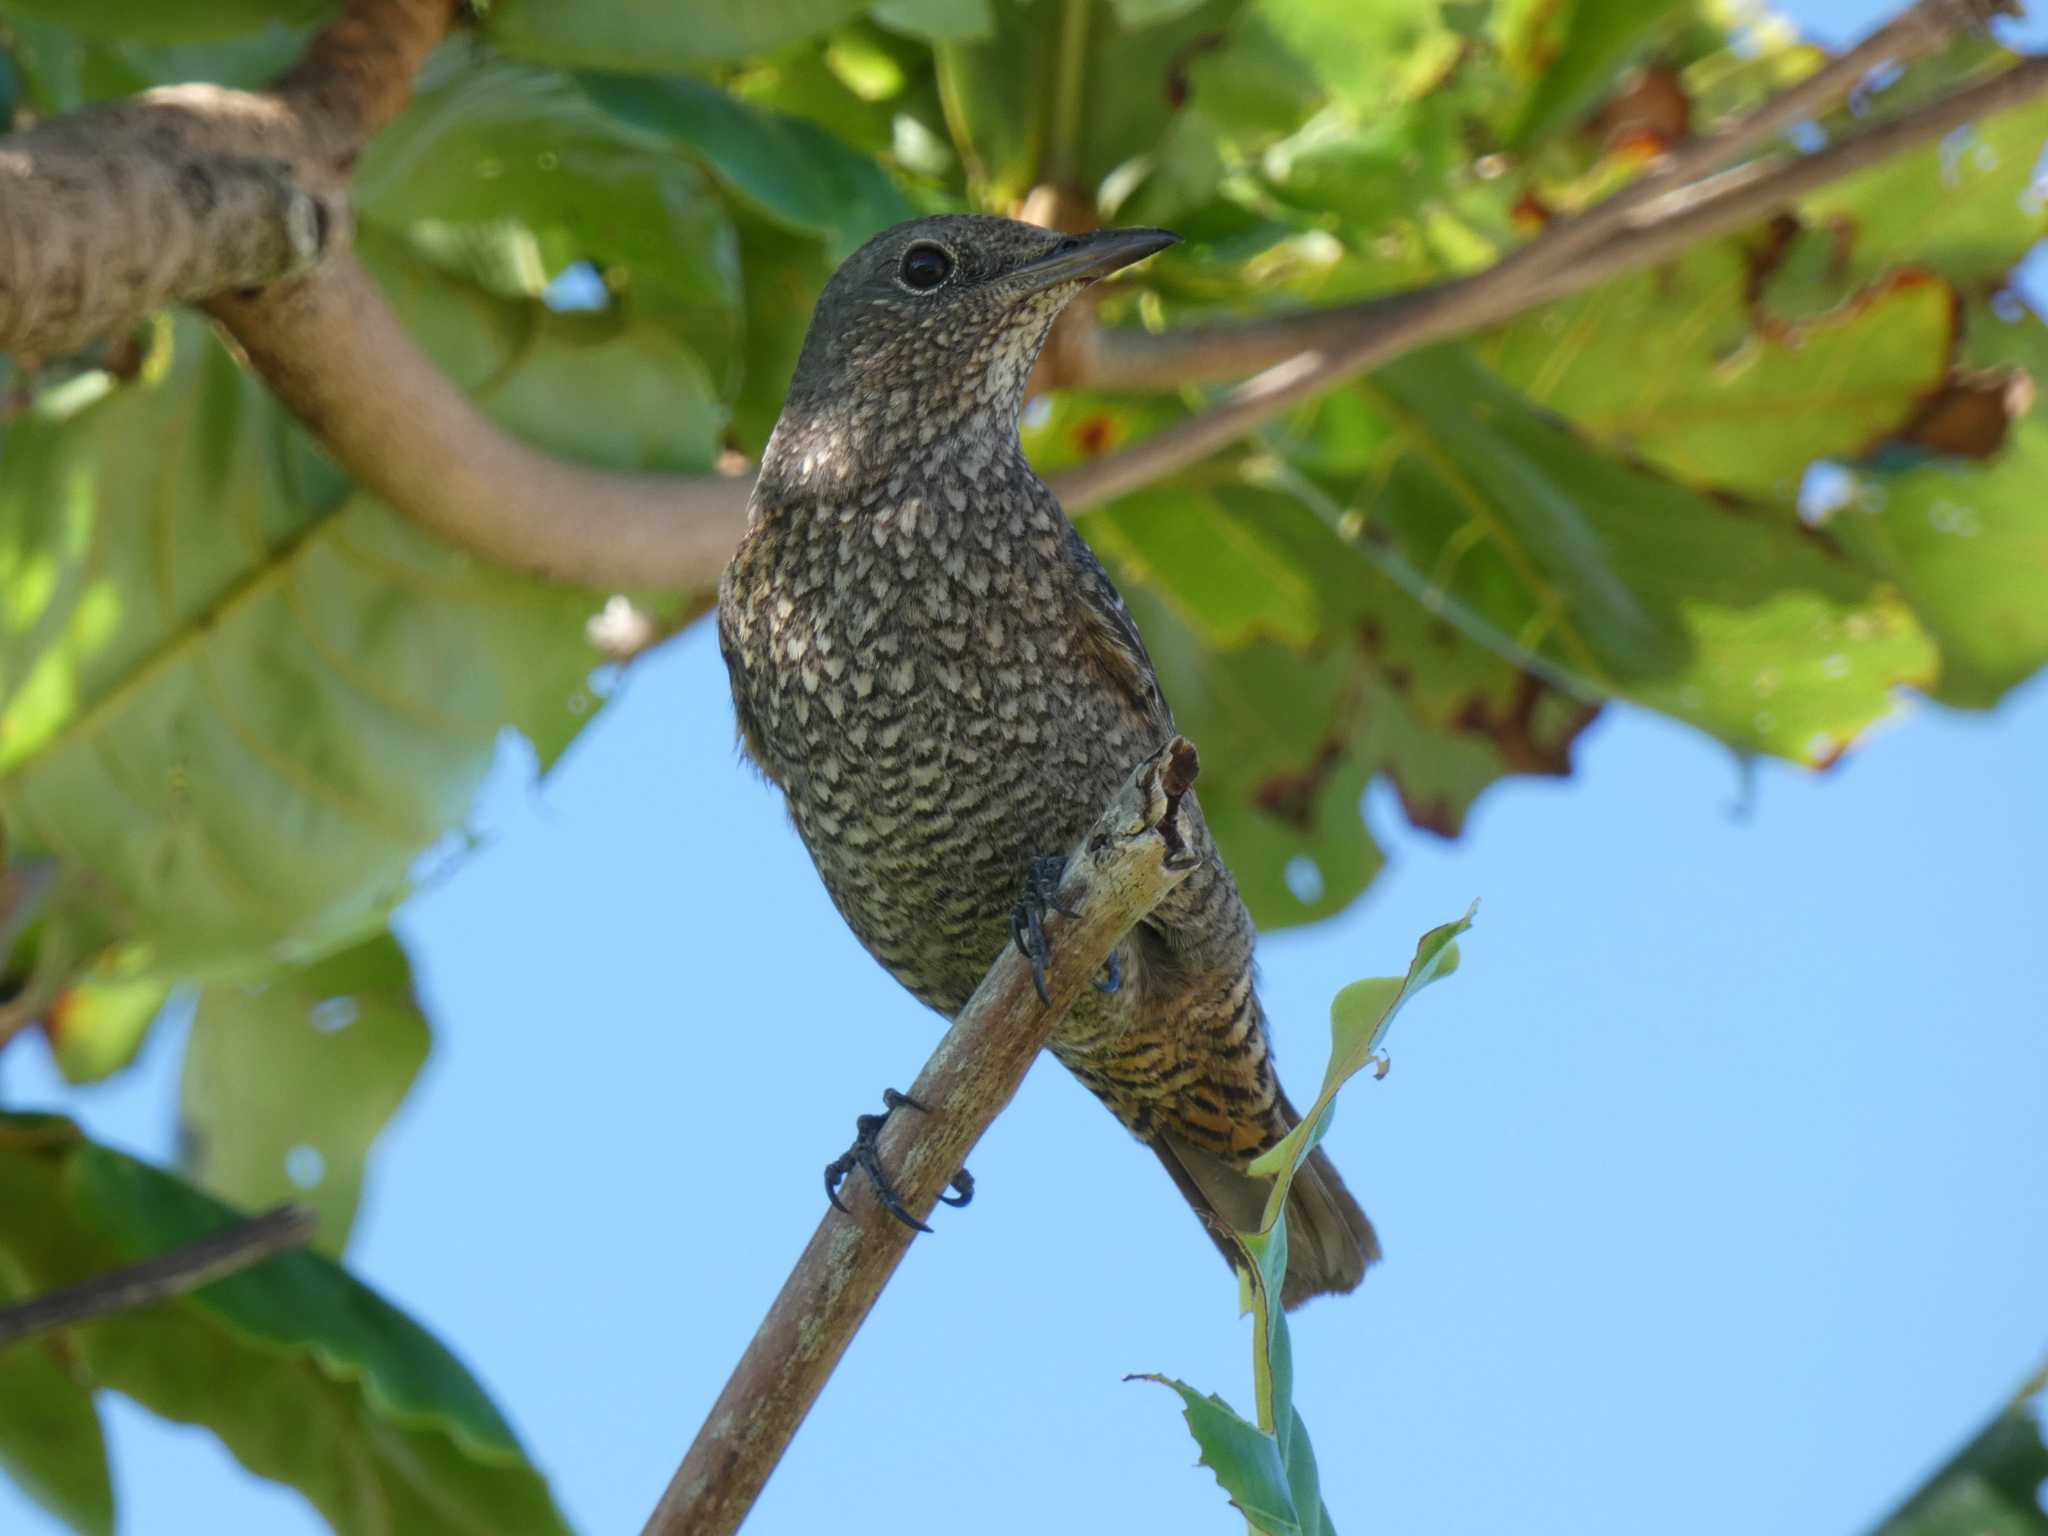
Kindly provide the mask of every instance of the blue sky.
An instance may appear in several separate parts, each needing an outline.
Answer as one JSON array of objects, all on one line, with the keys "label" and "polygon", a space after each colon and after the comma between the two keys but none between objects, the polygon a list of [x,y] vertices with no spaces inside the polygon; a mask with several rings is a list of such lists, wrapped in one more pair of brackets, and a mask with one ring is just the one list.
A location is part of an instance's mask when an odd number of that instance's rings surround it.
[{"label": "blue sky", "polygon": [[[1341,1527],[1442,1533],[1843,1532],[1867,1524],[1945,1455],[2048,1351],[2048,986],[2040,962],[2048,918],[2048,684],[2037,681],[1988,718],[1919,705],[1824,777],[1765,764],[1748,783],[1723,750],[1664,721],[1613,711],[1584,738],[1571,782],[1512,782],[1488,793],[1459,844],[1412,832],[1381,789],[1365,808],[1393,863],[1369,898],[1338,920],[1263,943],[1264,991],[1297,1099],[1321,1070],[1329,995],[1356,976],[1400,970],[1419,932],[1484,898],[1462,970],[1401,1019],[1388,1078],[1349,1091],[1328,1144],[1379,1224],[1389,1257],[1359,1294],[1297,1315],[1299,1391]],[[451,1343],[492,1388],[585,1532],[636,1530],[819,1213],[819,1171],[885,1086],[913,1078],[940,1025],[894,986],[843,931],[772,793],[734,763],[724,671],[703,628],[647,660],[544,787],[510,756],[477,811],[490,846],[406,907],[401,925],[438,1031],[428,1072],[382,1147],[352,1264]],[[918,1242],[757,1508],[749,1534],[1243,1529],[1195,1459],[1172,1398],[1123,1374],[1164,1370],[1249,1406],[1247,1338],[1229,1278],[1152,1163],[1055,1065],[1043,1061],[972,1160],[981,1195]],[[107,1401],[127,1531],[293,1535],[322,1529],[295,1494],[251,1481],[206,1437]],[[137,1070],[102,1089],[63,1091],[36,1046],[11,1054],[8,1100],[67,1106],[102,1138],[167,1157],[182,1030],[159,1030]],[[1874,6],[1794,6],[1827,37],[1860,33]],[[0,1532],[53,1529],[0,1485]]]}]

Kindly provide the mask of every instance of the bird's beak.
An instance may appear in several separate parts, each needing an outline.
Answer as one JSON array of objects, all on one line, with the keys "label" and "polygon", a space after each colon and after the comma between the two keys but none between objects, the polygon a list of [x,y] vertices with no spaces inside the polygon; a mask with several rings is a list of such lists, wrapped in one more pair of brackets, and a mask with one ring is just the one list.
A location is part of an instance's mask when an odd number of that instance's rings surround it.
[{"label": "bird's beak", "polygon": [[1106,229],[1087,235],[1066,237],[1048,254],[1025,264],[1011,273],[1012,279],[1033,293],[1068,283],[1094,281],[1179,242],[1180,235],[1157,228]]}]

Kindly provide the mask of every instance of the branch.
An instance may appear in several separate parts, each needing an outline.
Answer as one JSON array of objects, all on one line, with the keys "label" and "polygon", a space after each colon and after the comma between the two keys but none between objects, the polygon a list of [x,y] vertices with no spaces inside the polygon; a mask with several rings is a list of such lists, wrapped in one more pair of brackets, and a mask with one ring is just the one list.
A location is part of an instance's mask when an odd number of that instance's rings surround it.
[{"label": "branch", "polygon": [[716,477],[638,475],[595,468],[543,452],[496,427],[425,355],[352,255],[341,252],[308,277],[245,296],[223,295],[209,304],[276,395],[319,437],[351,476],[410,520],[489,559],[565,582],[600,588],[712,590],[746,523],[747,482]]},{"label": "branch", "polygon": [[[1294,405],[1431,343],[1505,321],[1526,310],[1669,258],[1700,241],[1745,227],[1786,202],[1932,140],[1980,116],[2003,110],[2048,92],[2048,57],[2030,57],[1999,74],[1815,153],[1739,171],[1660,197],[1630,216],[1619,232],[1554,271],[1512,258],[1482,272],[1342,311],[1285,318],[1268,333],[1297,337],[1321,327],[1322,336],[1230,393],[1203,414],[1058,476],[1052,484],[1070,513],[1096,505],[1209,455]],[[1243,351],[1252,330],[1246,326],[1235,344]],[[1546,235],[1526,249],[1534,253],[1546,243]]]},{"label": "branch", "polygon": [[276,1254],[309,1243],[317,1223],[313,1213],[301,1207],[287,1205],[214,1232],[134,1264],[30,1300],[0,1308],[0,1349],[38,1333],[80,1324],[184,1294],[252,1266]]},{"label": "branch", "polygon": [[[1197,768],[1195,748],[1177,736],[1135,770],[1070,857],[1061,899],[1080,914],[1058,924],[1049,979],[1052,1005],[1041,1005],[1024,959],[1007,944],[920,1074],[910,1093],[931,1113],[889,1117],[879,1150],[909,1211],[925,1217],[993,1118],[1009,1100],[1056,1024],[1101,968],[1114,947],[1192,867],[1183,799]],[[912,1232],[880,1209],[863,1181],[849,1182],[850,1215],[828,1210],[710,1413],[645,1528],[645,1536],[727,1536],[736,1531],[843,1352],[909,1246]]]}]

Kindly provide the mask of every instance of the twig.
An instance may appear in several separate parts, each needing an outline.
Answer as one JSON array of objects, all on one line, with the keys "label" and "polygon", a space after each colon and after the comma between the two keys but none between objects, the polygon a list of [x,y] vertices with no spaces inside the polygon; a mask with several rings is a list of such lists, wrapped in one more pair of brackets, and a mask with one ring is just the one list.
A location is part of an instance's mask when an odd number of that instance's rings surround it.
[{"label": "twig", "polygon": [[1508,319],[1530,308],[1656,263],[1704,239],[1744,227],[1785,202],[1934,139],[1980,116],[2005,109],[2048,91],[2048,57],[2032,57],[1984,81],[1810,155],[1775,163],[1767,172],[1708,182],[1691,203],[1668,193],[1640,225],[1632,225],[1555,272],[1517,270],[1507,261],[1477,274],[1412,291],[1375,305],[1365,318],[1342,328],[1253,378],[1204,413],[1055,478],[1053,486],[1070,512],[1098,504],[1209,455],[1294,405],[1428,344]]},{"label": "twig", "polygon": [[[879,1149],[907,1209],[923,1218],[995,1116],[1009,1100],[1052,1030],[1122,938],[1190,868],[1182,798],[1197,772],[1194,747],[1178,736],[1134,771],[1070,859],[1061,897],[1080,914],[1058,923],[1050,975],[1051,1006],[1040,1004],[1025,960],[1007,945],[916,1080],[910,1094],[932,1112],[889,1117]],[[645,1528],[645,1536],[728,1536],[737,1529],[839,1359],[908,1247],[913,1233],[880,1209],[861,1180],[849,1182],[850,1215],[829,1209],[729,1380]]]},{"label": "twig", "polygon": [[163,1253],[57,1291],[0,1309],[0,1349],[38,1333],[80,1324],[184,1294],[310,1241],[317,1223],[312,1211],[287,1205],[211,1233]]}]

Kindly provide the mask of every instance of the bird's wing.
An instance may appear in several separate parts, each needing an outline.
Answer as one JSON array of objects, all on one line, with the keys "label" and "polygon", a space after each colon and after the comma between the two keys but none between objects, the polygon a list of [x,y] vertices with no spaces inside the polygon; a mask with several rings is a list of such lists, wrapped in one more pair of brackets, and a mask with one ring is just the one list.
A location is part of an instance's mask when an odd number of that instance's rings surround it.
[{"label": "bird's wing", "polygon": [[1067,555],[1076,573],[1087,637],[1095,658],[1110,681],[1127,697],[1139,715],[1163,735],[1173,732],[1173,718],[1142,638],[1124,602],[1101,563],[1077,531],[1069,527]]}]

